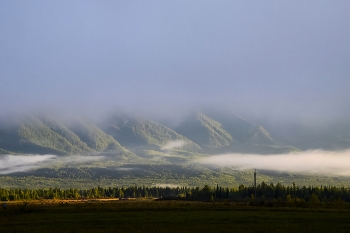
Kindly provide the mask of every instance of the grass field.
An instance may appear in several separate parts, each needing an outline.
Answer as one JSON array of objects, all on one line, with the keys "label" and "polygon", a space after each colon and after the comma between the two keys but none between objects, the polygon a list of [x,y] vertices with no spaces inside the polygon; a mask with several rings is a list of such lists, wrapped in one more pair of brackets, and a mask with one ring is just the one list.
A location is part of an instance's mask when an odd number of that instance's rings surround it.
[{"label": "grass field", "polygon": [[350,207],[344,206],[339,208],[322,206],[311,208],[267,207],[256,207],[250,206],[245,203],[221,202],[167,201],[145,200],[131,200],[127,201],[85,201],[75,202],[71,201],[61,202],[45,201],[47,202],[8,203],[6,210],[0,209],[0,232],[193,232],[322,232],[350,232]]}]

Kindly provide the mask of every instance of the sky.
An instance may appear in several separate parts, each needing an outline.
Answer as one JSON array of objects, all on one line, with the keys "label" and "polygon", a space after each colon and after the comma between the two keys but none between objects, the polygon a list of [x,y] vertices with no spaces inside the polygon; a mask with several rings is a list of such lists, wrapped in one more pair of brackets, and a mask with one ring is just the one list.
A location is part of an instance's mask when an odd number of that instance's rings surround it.
[{"label": "sky", "polygon": [[0,0],[0,108],[2,113],[46,109],[67,112],[79,112],[88,114],[123,109],[139,112],[165,113],[172,114],[200,106],[218,106],[262,116],[314,118],[336,118],[350,116],[350,26],[350,1],[345,0],[329,1],[314,0],[276,1],[269,0],[265,1],[208,1],[202,0],[180,1],[67,1],[37,1],[10,1]]}]

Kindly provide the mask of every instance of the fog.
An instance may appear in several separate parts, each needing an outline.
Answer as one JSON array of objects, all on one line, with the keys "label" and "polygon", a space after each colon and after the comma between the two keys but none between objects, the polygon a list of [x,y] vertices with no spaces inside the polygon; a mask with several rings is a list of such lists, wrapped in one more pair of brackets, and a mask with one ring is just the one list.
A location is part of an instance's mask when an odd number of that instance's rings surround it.
[{"label": "fog", "polygon": [[66,156],[44,155],[25,155],[27,156],[19,155],[5,155],[0,158],[0,174],[9,174],[19,172],[23,172],[48,166],[55,164],[78,164],[104,159],[104,156]]},{"label": "fog", "polygon": [[29,170],[38,166],[38,163],[51,161],[57,157],[53,155],[48,155],[40,156],[42,155],[22,156],[18,156],[8,155],[3,157],[0,160],[0,174],[8,174],[17,172],[21,172]]},{"label": "fog", "polygon": [[172,140],[174,141],[170,141],[165,145],[160,148],[162,150],[168,150],[168,151],[172,150],[176,148],[180,148],[184,146],[185,144],[186,146],[186,142],[182,140]]},{"label": "fog", "polygon": [[[338,176],[350,176],[350,150],[336,151],[312,150],[302,152],[286,154],[263,155],[251,154],[240,154],[236,153],[228,154],[221,154],[194,160],[190,162],[213,166],[229,167],[233,169],[242,170],[248,169],[269,170],[280,172],[284,172],[308,174],[312,174]],[[7,155],[0,158],[0,174],[9,174],[19,172],[24,172],[57,164],[64,165],[71,164],[75,165],[105,159],[103,156],[66,156],[44,155]],[[166,147],[170,152],[173,147]],[[174,146],[179,146],[179,143],[175,143]]]},{"label": "fog", "polygon": [[350,150],[339,151],[335,152],[333,151],[314,150],[310,151],[306,151],[297,153],[286,154],[270,155],[244,154],[222,154],[200,159],[196,161],[197,163],[211,165],[226,167],[231,167],[234,169],[254,169],[271,170],[281,172],[285,172],[309,174],[331,175],[338,176],[350,176]]}]

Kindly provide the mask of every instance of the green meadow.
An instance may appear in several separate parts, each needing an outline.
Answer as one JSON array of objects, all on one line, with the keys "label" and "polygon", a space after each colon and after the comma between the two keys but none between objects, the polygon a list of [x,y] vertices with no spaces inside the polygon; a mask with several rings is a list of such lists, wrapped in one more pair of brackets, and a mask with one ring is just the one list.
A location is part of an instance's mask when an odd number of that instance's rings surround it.
[{"label": "green meadow", "polygon": [[51,201],[8,202],[6,209],[0,209],[0,232],[350,232],[350,206],[346,203],[339,205],[322,205],[298,207],[274,206],[253,206],[245,202],[205,202],[189,201],[142,199],[129,200],[113,200],[107,201],[97,200],[71,201]]}]

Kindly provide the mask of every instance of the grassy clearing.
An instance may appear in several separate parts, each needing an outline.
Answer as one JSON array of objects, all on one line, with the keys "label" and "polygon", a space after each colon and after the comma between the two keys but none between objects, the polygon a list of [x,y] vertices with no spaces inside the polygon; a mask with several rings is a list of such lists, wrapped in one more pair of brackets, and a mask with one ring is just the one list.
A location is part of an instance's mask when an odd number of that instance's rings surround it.
[{"label": "grassy clearing", "polygon": [[315,209],[301,208],[274,208],[248,206],[244,203],[217,202],[213,203],[205,202],[175,201],[133,200],[134,201],[94,202],[47,202],[9,203],[7,209],[0,209],[0,224],[1,232],[127,232],[246,232],[350,232],[350,211],[348,207],[340,209],[330,208],[319,208]]}]

